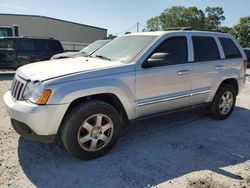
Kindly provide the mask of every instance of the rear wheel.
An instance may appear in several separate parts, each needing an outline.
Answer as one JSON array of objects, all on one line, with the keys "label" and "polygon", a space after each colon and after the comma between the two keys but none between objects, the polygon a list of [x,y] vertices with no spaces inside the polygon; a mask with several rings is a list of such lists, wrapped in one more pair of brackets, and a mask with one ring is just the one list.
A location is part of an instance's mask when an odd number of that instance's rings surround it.
[{"label": "rear wheel", "polygon": [[225,119],[231,114],[234,109],[236,100],[236,93],[235,89],[232,85],[226,84],[222,84],[218,90],[216,94],[210,107],[210,117],[211,117],[215,119],[219,119],[220,120]]},{"label": "rear wheel", "polygon": [[101,156],[105,154],[112,149],[118,139],[120,131],[121,122],[120,117],[116,109],[112,106],[104,102],[100,101],[90,101],[78,105],[71,110],[67,115],[63,123],[61,134],[62,141],[66,149],[73,155],[81,159],[93,159]]}]

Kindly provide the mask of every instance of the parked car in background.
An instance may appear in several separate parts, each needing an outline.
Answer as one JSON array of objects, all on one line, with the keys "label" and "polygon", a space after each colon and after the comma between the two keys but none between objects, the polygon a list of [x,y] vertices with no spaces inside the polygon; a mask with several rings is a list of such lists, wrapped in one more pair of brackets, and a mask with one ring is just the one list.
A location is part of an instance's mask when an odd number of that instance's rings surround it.
[{"label": "parked car in background", "polygon": [[48,60],[55,54],[60,53],[64,51],[60,41],[56,40],[52,38],[48,38],[28,37],[3,37],[5,38],[0,38],[0,69],[7,68],[16,69],[21,66],[27,64],[40,61]]},{"label": "parked car in background", "polygon": [[84,48],[78,52],[68,52],[57,54],[51,57],[53,58],[50,59],[58,59],[67,58],[83,56],[88,56],[90,55],[100,48],[112,40],[109,39],[105,39],[107,40],[98,40],[92,43]]},{"label": "parked car in background", "polygon": [[246,67],[250,68],[250,48],[244,48],[244,51],[247,57],[248,61],[248,66]]}]

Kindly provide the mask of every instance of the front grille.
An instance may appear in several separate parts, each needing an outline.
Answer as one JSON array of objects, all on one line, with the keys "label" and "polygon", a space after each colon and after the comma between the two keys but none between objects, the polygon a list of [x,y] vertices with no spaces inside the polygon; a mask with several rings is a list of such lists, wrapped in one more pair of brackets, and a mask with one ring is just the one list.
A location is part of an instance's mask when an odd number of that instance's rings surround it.
[{"label": "front grille", "polygon": [[15,76],[12,83],[11,89],[11,93],[12,97],[16,100],[21,100],[24,98],[22,98],[24,90],[26,85],[26,81],[21,78],[17,76]]}]

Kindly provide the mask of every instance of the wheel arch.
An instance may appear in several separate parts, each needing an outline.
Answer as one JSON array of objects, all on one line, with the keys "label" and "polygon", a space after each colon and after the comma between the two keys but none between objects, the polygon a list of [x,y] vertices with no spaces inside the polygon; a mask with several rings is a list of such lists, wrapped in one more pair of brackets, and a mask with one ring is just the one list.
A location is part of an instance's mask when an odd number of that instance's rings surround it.
[{"label": "wheel arch", "polygon": [[[121,118],[122,122],[122,123],[126,124],[130,122],[129,121],[128,115],[124,107],[124,106],[121,101],[115,94],[109,93],[100,93],[102,94],[98,94],[86,96],[74,99],[70,104],[65,113],[61,123],[63,122],[65,118],[67,113],[71,110],[77,105],[84,102],[94,100],[99,100],[107,103],[113,106],[118,112]],[[61,125],[60,125],[59,130],[61,126]]]},{"label": "wheel arch", "polygon": [[218,89],[219,89],[222,84],[226,84],[231,85],[233,86],[236,92],[236,95],[240,94],[239,93],[239,87],[237,79],[233,78],[228,78],[230,79],[225,79],[220,85]]}]

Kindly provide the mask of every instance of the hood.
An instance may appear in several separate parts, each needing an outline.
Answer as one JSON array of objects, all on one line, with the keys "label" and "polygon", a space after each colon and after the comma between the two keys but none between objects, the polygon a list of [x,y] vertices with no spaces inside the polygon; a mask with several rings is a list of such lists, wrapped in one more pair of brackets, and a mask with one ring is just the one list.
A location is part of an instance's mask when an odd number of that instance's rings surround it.
[{"label": "hood", "polygon": [[106,61],[101,59],[82,57],[76,57],[78,58],[60,59],[41,62],[29,64],[21,67],[17,70],[16,74],[23,78],[27,80],[36,81],[42,81],[57,77],[68,75],[75,73],[84,72],[90,72],[100,70],[107,69],[115,67],[124,66],[125,64],[119,62],[111,61]]},{"label": "hood", "polygon": [[60,53],[53,56],[52,57],[51,59],[59,59],[64,58],[79,57],[84,56],[84,54],[80,52],[66,52],[64,53]]}]

